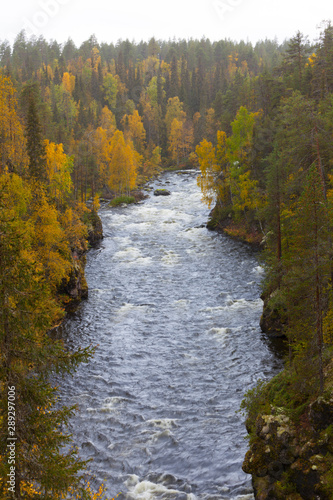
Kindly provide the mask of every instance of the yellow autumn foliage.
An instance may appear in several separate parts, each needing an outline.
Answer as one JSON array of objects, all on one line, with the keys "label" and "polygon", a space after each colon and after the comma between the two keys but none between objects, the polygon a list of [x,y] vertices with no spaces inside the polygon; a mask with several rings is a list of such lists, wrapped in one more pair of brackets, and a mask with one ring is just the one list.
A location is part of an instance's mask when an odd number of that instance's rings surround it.
[{"label": "yellow autumn foliage", "polygon": [[196,147],[196,154],[197,154],[201,172],[197,179],[198,186],[201,188],[202,196],[203,201],[210,207],[215,199],[217,183],[216,182],[216,178],[220,170],[216,157],[216,152],[215,147],[205,139]]},{"label": "yellow autumn foliage", "polygon": [[73,186],[71,176],[71,172],[73,168],[73,158],[66,155],[64,152],[62,144],[56,144],[47,140],[45,140],[46,163],[47,177],[49,185],[49,191],[51,198],[59,204],[63,204],[67,196],[71,193]]},{"label": "yellow autumn foliage", "polygon": [[71,269],[69,249],[68,243],[65,232],[62,228],[58,219],[58,212],[54,206],[50,205],[46,197],[42,192],[33,206],[31,218],[34,228],[34,242],[33,247],[36,254],[36,260],[43,270],[50,286],[51,290],[56,291],[57,286],[61,283],[62,279],[66,279]]},{"label": "yellow autumn foliage", "polygon": [[75,87],[75,76],[67,72],[64,72],[62,80],[62,84],[64,89],[65,90],[71,94],[72,94],[73,91]]},{"label": "yellow autumn foliage", "polygon": [[10,78],[5,77],[0,74],[0,135],[1,139],[0,144],[0,173],[6,170],[14,171],[23,174],[28,163],[28,159],[26,151],[26,140],[23,132],[23,128],[16,112],[17,106],[16,90],[14,88]]},{"label": "yellow autumn foliage", "polygon": [[127,193],[136,186],[137,170],[136,164],[138,160],[133,149],[130,144],[126,144],[122,131],[117,130],[111,140],[110,147],[110,166],[108,182],[109,187],[120,194]]},{"label": "yellow autumn foliage", "polygon": [[124,115],[122,120],[122,124],[124,128],[124,136],[126,141],[132,141],[136,150],[141,154],[143,153],[144,149],[146,136],[146,132],[140,116],[137,110],[134,110],[133,114],[129,115]]}]

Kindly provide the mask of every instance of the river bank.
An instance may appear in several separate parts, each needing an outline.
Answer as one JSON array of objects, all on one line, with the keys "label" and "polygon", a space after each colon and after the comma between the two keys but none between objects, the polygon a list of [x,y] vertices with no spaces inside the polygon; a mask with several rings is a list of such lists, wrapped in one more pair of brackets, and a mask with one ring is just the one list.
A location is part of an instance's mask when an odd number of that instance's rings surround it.
[{"label": "river bank", "polygon": [[[324,353],[324,364],[325,388],[320,396],[318,389],[318,376],[315,370],[304,369],[304,373],[295,373],[288,365],[267,384],[261,384],[246,397],[244,405],[247,415],[246,425],[249,436],[249,447],[243,463],[243,470],[251,476],[256,500],[333,500],[333,375],[332,350],[327,344]],[[227,211],[215,206],[210,215],[209,228],[244,241],[257,250],[263,249],[262,235],[254,226],[253,230],[244,222],[235,222]],[[261,296],[264,302],[260,325],[261,329],[268,338],[279,338],[287,340],[285,336],[286,320],[283,316],[283,312],[274,299],[274,292],[266,290]],[[313,361],[314,366],[318,362],[314,356]]]},{"label": "river bank", "polygon": [[255,498],[259,500],[275,499],[280,500],[331,500],[333,496],[333,435],[332,431],[333,413],[333,375],[332,352],[327,352],[325,362],[325,389],[323,395],[309,392],[309,382],[315,383],[311,375],[296,387],[292,380],[295,375],[286,368],[265,386],[254,392],[247,399],[246,409],[248,413],[247,428],[250,438],[250,445],[243,464],[243,470],[252,476]]},{"label": "river bank", "polygon": [[223,233],[236,240],[247,244],[255,250],[259,251],[264,248],[264,236],[255,223],[250,223],[243,219],[235,220],[230,212],[231,208],[226,207],[222,208],[217,205],[211,210],[207,224],[207,228],[218,232]]},{"label": "river bank", "polygon": [[71,258],[72,264],[69,279],[64,282],[58,289],[58,294],[67,311],[71,310],[76,307],[81,301],[88,298],[88,287],[85,275],[85,269],[88,249],[96,246],[103,240],[103,229],[102,222],[98,214],[92,211],[88,215],[86,220],[87,232],[87,238],[80,238],[76,240],[76,244],[71,249]]},{"label": "river bank", "polygon": [[[255,500],[333,500],[333,377],[332,348],[326,343],[323,356],[325,385],[321,395],[319,391],[318,372],[315,368],[318,363],[317,355],[313,354],[312,367],[298,368],[298,373],[288,364],[281,372],[265,385],[260,384],[246,396],[244,405],[247,415],[246,427],[249,435],[249,447],[243,463],[243,470],[252,476]],[[257,250],[262,250],[264,245],[261,234],[254,226],[253,231],[245,221],[236,223],[226,209],[222,210],[215,206],[210,215],[210,220],[207,227],[245,242]],[[260,320],[261,331],[269,338],[284,340],[286,355],[288,355],[286,330],[287,320],[283,307],[274,299],[275,291],[265,289],[261,296],[263,300],[263,313]]]}]

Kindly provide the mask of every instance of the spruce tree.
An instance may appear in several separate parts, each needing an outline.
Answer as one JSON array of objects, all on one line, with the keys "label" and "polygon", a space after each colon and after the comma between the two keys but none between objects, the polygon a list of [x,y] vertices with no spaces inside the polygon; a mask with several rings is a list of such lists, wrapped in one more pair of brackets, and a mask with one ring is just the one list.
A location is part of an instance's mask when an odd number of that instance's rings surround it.
[{"label": "spruce tree", "polygon": [[[287,334],[293,348],[295,372],[301,374],[302,389],[307,391],[318,390],[323,393],[324,383],[323,360],[323,320],[327,307],[327,291],[331,287],[330,278],[331,270],[329,256],[330,252],[329,227],[329,220],[327,206],[323,190],[320,173],[315,163],[311,168],[307,176],[303,191],[299,199],[294,213],[289,212],[291,228],[287,249],[282,259],[284,270],[282,285],[285,294],[288,319],[288,329]],[[318,383],[311,387],[311,373]]]},{"label": "spruce tree", "polygon": [[38,109],[39,97],[39,89],[37,83],[29,83],[23,89],[21,99],[22,106],[25,117],[25,126],[27,145],[27,151],[29,159],[29,171],[30,177],[34,178],[40,181],[44,181],[46,178],[46,159],[41,126]]},{"label": "spruce tree", "polygon": [[285,55],[284,66],[285,71],[287,75],[290,75],[290,82],[295,90],[302,91],[303,87],[303,78],[305,63],[306,56],[308,51],[308,42],[307,38],[299,30],[294,37],[290,39],[287,50]]}]

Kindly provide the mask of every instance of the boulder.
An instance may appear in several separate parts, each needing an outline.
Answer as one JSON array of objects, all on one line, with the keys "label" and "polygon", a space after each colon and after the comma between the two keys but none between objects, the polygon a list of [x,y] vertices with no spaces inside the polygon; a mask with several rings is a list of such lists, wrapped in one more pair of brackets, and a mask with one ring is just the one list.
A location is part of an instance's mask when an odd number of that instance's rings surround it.
[{"label": "boulder", "polygon": [[154,195],[157,196],[167,196],[171,195],[170,191],[169,191],[165,189],[157,189],[154,191]]}]

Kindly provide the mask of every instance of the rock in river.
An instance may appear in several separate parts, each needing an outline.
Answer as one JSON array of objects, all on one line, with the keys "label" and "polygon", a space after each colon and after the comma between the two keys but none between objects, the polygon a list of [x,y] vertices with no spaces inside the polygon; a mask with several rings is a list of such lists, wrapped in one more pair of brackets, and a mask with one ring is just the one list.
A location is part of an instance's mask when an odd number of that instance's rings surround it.
[{"label": "rock in river", "polygon": [[165,189],[157,189],[154,191],[154,195],[157,196],[167,196],[171,195],[170,191],[169,191]]}]

